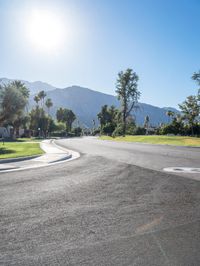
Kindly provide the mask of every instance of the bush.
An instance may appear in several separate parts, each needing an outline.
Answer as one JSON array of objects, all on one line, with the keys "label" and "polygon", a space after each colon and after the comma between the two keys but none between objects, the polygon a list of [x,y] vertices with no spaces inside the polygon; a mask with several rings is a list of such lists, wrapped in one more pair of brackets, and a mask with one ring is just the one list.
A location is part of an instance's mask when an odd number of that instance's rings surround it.
[{"label": "bush", "polygon": [[182,121],[178,122],[175,120],[173,120],[173,122],[169,124],[165,125],[164,125],[160,128],[159,128],[157,133],[160,135],[172,134],[177,135],[184,135],[186,134],[184,125]]},{"label": "bush", "polygon": [[133,131],[133,135],[145,135],[146,133],[146,129],[143,127],[137,126],[139,127],[135,127],[135,129]]},{"label": "bush", "polygon": [[100,129],[95,129],[92,134],[94,136],[101,134],[100,133]]},{"label": "bush", "polygon": [[133,135],[135,130],[136,130],[136,126],[135,122],[132,122],[127,124],[126,135]]},{"label": "bush", "polygon": [[73,128],[72,133],[73,134],[75,135],[73,136],[81,136],[82,134],[82,128],[80,127],[75,127],[77,128]]},{"label": "bush", "polygon": [[[193,127],[193,134],[196,136],[200,136],[200,124],[195,124]],[[192,128],[188,125],[186,125],[184,129],[185,136],[186,135],[190,135],[191,137],[192,133]]]},{"label": "bush", "polygon": [[63,131],[57,131],[51,132],[51,137],[66,137],[66,131],[65,130]]},{"label": "bush", "polygon": [[102,129],[102,133],[107,135],[111,136],[114,131],[116,126],[112,123],[109,122],[105,124]]},{"label": "bush", "polygon": [[121,136],[123,133],[123,128],[122,124],[118,124],[114,131],[113,130],[112,137]]}]

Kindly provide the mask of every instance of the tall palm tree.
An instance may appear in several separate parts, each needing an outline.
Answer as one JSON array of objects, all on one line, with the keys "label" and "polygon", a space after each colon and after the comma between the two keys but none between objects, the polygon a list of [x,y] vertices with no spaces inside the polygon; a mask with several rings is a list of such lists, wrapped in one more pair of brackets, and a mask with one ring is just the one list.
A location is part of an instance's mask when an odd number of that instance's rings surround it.
[{"label": "tall palm tree", "polygon": [[29,90],[25,85],[25,84],[18,80],[14,80],[16,81],[11,82],[11,86],[15,87],[16,89],[20,91],[25,99],[28,99],[29,97]]},{"label": "tall palm tree", "polygon": [[46,96],[46,94],[44,90],[43,90],[39,92],[38,95],[38,96],[41,101],[42,108],[44,105],[44,100]]},{"label": "tall palm tree", "polygon": [[17,89],[22,95],[26,102],[25,108],[27,113],[28,111],[28,104],[29,94],[30,96],[29,90],[25,85],[24,83],[19,80],[15,80],[11,82],[11,85],[12,87]]},{"label": "tall palm tree", "polygon": [[48,114],[49,116],[50,109],[53,105],[53,103],[51,99],[49,98],[48,98],[45,103],[46,106],[48,110]]},{"label": "tall palm tree", "polygon": [[40,100],[39,96],[37,95],[35,95],[34,100],[34,102],[35,100],[37,107]]}]

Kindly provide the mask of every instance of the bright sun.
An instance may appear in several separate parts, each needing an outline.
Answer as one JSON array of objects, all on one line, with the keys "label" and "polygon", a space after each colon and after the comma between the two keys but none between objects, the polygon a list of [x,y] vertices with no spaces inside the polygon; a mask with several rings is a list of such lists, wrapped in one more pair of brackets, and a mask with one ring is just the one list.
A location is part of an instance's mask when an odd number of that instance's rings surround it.
[{"label": "bright sun", "polygon": [[53,51],[58,50],[64,40],[64,29],[63,24],[59,18],[59,17],[55,15],[55,14],[48,11],[34,11],[30,17],[29,18],[29,22],[27,25],[28,34],[30,39],[34,46],[42,50],[51,51]]}]

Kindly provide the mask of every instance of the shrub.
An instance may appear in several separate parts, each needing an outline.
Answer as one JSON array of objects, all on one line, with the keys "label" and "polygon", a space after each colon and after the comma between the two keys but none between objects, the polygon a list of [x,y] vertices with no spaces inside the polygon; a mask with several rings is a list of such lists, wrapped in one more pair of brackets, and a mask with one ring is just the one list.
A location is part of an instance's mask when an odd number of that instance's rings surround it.
[{"label": "shrub", "polygon": [[77,128],[73,128],[72,133],[73,134],[75,135],[73,136],[81,136],[82,134],[82,128],[80,127],[75,127]]},{"label": "shrub", "polygon": [[139,127],[135,127],[135,129],[133,131],[133,135],[145,135],[146,133],[146,129],[143,127],[137,126]]}]

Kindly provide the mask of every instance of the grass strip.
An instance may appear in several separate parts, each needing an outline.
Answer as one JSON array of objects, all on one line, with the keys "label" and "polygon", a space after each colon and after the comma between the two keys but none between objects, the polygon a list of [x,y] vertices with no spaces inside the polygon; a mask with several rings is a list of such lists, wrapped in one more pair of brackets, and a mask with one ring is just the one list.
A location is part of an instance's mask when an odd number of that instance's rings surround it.
[{"label": "grass strip", "polygon": [[101,136],[100,139],[105,140],[121,141],[130,142],[137,142],[142,143],[157,144],[169,145],[182,146],[193,146],[200,147],[200,138],[195,137],[181,136],[161,136],[155,135],[149,136],[143,135],[141,136],[133,136],[117,137],[113,138],[108,136]]},{"label": "grass strip", "polygon": [[24,143],[18,142],[5,142],[3,146],[3,143],[0,143],[0,159],[14,158],[30,156],[36,155],[40,155],[44,153],[44,152],[40,147],[39,143],[30,143],[22,142]]}]

